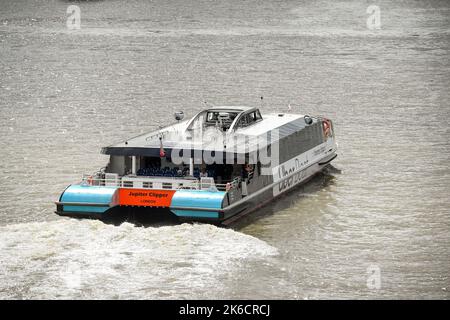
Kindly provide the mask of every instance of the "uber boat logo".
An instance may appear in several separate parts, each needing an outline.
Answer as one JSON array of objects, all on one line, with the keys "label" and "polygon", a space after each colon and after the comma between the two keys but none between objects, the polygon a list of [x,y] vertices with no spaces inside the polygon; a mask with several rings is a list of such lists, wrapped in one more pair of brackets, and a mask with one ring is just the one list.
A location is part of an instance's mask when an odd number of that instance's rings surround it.
[{"label": "uber boat logo", "polygon": [[[278,185],[278,192],[274,192],[275,194],[279,194],[295,185],[301,181],[306,177],[306,170],[301,170],[303,171],[296,172],[294,167],[289,168],[289,171],[285,169],[284,165],[283,164],[279,170],[279,176],[281,177],[281,181]],[[287,177],[286,180],[282,178]]]},{"label": "uber boat logo", "polygon": [[330,145],[326,142],[299,155],[285,162],[278,166],[273,168],[273,172],[274,182],[278,182],[273,189],[273,195],[276,196],[288,190],[321,169],[318,165],[312,166],[310,165],[317,163],[318,160],[326,155],[326,148]]}]

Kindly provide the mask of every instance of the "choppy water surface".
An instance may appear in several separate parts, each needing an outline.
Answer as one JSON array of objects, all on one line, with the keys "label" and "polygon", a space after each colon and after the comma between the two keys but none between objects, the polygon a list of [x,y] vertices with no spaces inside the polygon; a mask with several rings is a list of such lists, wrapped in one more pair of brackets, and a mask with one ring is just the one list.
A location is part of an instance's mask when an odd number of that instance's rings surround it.
[{"label": "choppy water surface", "polygon": [[[0,6],[0,298],[285,298],[290,299],[357,298],[450,298],[450,187],[449,90],[450,4],[446,1],[197,1],[193,4],[187,1],[1,1]],[[286,111],[289,103],[299,113],[326,115],[334,120],[340,149],[334,169],[317,176],[311,182],[228,229],[203,224],[153,225],[143,227],[129,223],[117,226],[96,221],[82,221],[54,216],[54,202],[67,184],[78,180],[82,172],[91,172],[104,165],[108,158],[98,153],[100,148],[172,121],[172,113],[179,109],[190,115],[204,107],[203,103],[258,105],[264,95],[263,111]],[[73,3],[81,8],[81,30],[66,30],[66,8]],[[367,8],[372,3],[381,9],[381,30],[366,29]],[[372,287],[367,268],[378,268],[381,276],[380,289]]]}]

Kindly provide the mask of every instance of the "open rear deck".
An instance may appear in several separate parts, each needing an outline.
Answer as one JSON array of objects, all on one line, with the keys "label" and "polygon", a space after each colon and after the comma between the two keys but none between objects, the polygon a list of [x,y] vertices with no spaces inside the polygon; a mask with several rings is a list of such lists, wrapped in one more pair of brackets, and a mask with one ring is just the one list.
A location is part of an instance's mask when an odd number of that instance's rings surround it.
[{"label": "open rear deck", "polygon": [[107,216],[113,208],[122,207],[133,207],[146,208],[150,213],[159,209],[167,209],[178,217],[185,217],[193,219],[207,219],[220,221],[221,217],[220,211],[235,200],[243,198],[238,179],[232,183],[222,184],[216,184],[213,178],[205,177],[198,179],[191,177],[186,178],[176,177],[158,177],[129,175],[120,177],[116,174],[105,174],[105,178],[98,178],[88,175],[84,175],[80,183],[71,185],[63,192],[57,204],[57,213],[61,215],[78,216],[93,216],[98,217]]}]

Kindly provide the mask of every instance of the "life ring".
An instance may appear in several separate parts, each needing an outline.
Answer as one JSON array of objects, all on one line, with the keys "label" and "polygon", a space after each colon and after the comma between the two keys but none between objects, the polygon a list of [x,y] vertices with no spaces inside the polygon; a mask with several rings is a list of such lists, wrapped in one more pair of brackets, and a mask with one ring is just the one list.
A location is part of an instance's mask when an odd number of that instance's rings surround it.
[{"label": "life ring", "polygon": [[330,121],[327,119],[326,118],[323,122],[323,126],[324,136],[326,137],[331,136],[331,130]]}]

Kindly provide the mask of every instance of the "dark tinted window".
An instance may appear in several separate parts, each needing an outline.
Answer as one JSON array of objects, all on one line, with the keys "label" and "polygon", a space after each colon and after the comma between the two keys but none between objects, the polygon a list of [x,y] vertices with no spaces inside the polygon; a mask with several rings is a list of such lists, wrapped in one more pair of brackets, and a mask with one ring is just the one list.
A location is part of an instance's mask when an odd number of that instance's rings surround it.
[{"label": "dark tinted window", "polygon": [[250,125],[262,119],[260,112],[259,113],[259,110],[243,115],[240,119],[238,125],[238,127],[245,127]]},{"label": "dark tinted window", "polygon": [[322,131],[320,121],[308,126],[280,140],[280,162],[284,162],[305,152],[309,150],[322,143],[323,141]]}]

